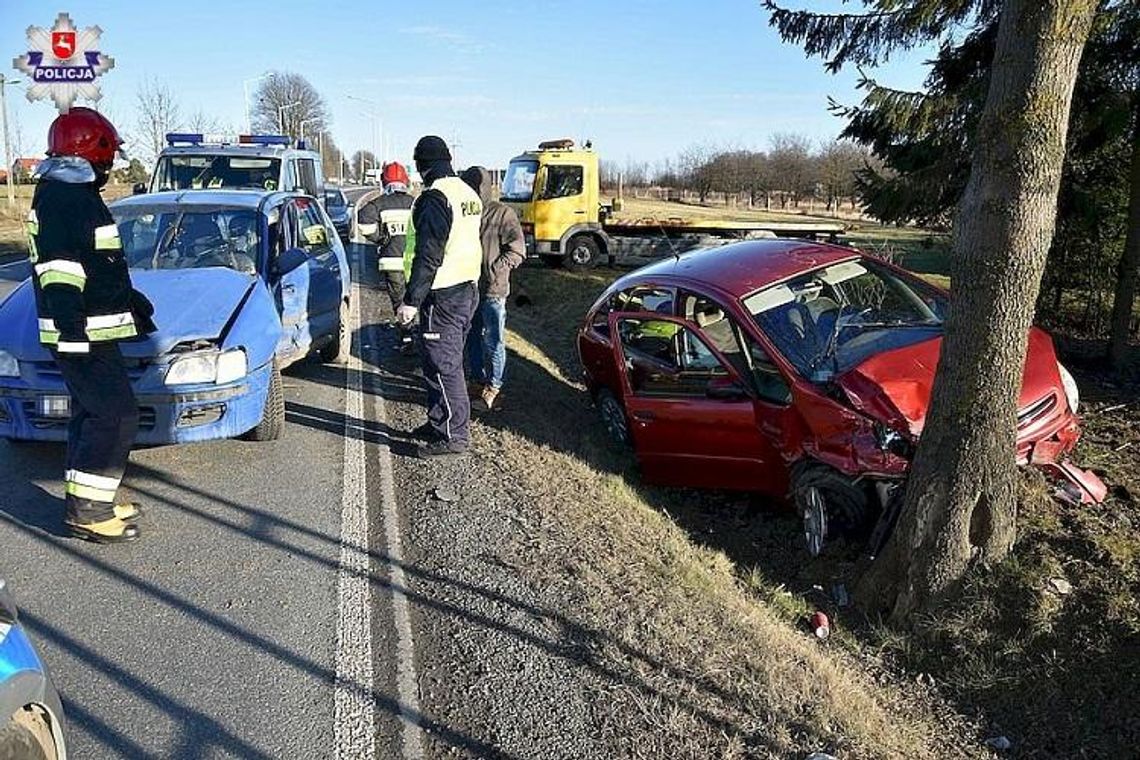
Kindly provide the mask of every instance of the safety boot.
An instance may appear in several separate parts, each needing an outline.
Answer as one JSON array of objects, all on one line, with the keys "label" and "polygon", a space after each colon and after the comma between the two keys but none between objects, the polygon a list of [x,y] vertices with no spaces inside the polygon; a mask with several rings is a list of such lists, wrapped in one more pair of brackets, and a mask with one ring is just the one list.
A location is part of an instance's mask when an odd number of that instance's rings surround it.
[{"label": "safety boot", "polygon": [[463,442],[444,440],[437,440],[432,442],[421,445],[417,450],[416,454],[419,459],[429,459],[449,457],[457,457],[466,454],[468,450],[468,444]]},{"label": "safety boot", "polygon": [[490,385],[488,385],[482,389],[480,397],[487,411],[490,411],[494,409],[500,393],[500,390]]},{"label": "safety boot", "polygon": [[116,516],[106,520],[93,523],[79,523],[69,520],[65,523],[72,537],[78,538],[100,544],[112,544],[129,542],[138,539],[141,535],[139,529],[134,523],[125,521]]}]

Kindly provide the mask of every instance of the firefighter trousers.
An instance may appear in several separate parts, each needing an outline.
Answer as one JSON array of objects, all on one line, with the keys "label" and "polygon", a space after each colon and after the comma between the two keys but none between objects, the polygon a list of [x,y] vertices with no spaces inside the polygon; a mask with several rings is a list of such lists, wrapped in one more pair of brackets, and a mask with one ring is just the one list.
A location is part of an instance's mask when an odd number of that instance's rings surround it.
[{"label": "firefighter trousers", "polygon": [[460,444],[467,444],[469,440],[470,401],[467,392],[464,370],[464,346],[479,299],[476,284],[470,282],[430,292],[420,312],[419,333],[422,343],[422,367],[427,391],[428,421],[437,435],[446,440]]},{"label": "firefighter trousers", "polygon": [[116,343],[91,343],[89,354],[52,352],[71,396],[71,419],[69,423],[65,479],[67,520],[80,524],[100,522],[114,517],[115,496],[122,479],[138,426],[138,409],[121,352]]},{"label": "firefighter trousers", "polygon": [[[389,297],[394,315],[403,302],[406,289],[405,277],[403,271],[386,270],[380,272]],[[403,325],[396,325],[401,343],[411,345],[412,335],[412,327]]]}]

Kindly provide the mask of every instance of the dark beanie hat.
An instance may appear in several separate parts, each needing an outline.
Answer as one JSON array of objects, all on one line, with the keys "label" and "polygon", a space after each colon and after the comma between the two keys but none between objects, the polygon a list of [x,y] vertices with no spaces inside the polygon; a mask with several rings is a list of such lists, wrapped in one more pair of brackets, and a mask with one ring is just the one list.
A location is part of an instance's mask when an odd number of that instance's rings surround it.
[{"label": "dark beanie hat", "polygon": [[452,157],[447,145],[443,139],[437,136],[431,135],[421,138],[416,145],[414,151],[414,160],[418,162],[450,161]]}]

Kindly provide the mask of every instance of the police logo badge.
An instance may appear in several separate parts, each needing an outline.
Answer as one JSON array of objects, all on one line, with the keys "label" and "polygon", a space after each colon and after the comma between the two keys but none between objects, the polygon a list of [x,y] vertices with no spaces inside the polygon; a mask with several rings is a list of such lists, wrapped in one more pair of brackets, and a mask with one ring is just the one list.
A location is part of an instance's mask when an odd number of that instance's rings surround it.
[{"label": "police logo badge", "polygon": [[30,49],[27,53],[14,59],[13,66],[29,76],[33,83],[25,89],[28,101],[52,99],[61,113],[66,113],[80,97],[90,101],[97,101],[103,96],[95,79],[115,67],[114,59],[99,51],[98,46],[102,31],[97,25],[78,30],[67,13],[60,13],[51,29],[29,26],[26,33]]}]

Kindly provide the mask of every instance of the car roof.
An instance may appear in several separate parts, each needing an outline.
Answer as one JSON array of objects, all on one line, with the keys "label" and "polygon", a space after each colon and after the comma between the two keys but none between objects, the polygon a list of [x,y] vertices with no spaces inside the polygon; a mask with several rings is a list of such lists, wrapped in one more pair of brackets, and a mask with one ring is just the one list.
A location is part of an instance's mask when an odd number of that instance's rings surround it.
[{"label": "car roof", "polygon": [[128,196],[115,201],[109,207],[114,208],[130,208],[136,206],[161,205],[208,206],[222,206],[257,210],[264,202],[268,205],[276,201],[292,197],[300,197],[295,193],[249,189],[194,190],[186,189]]},{"label": "car roof", "polygon": [[313,158],[318,158],[317,152],[305,149],[272,145],[268,146],[247,144],[192,144],[169,146],[163,149],[160,156],[181,155],[218,155],[239,156],[259,158],[283,158],[301,156]]},{"label": "car roof", "polygon": [[794,239],[766,239],[747,241],[685,253],[676,258],[664,258],[620,279],[614,286],[619,289],[646,280],[682,280],[715,288],[733,297],[742,298],[764,287],[817,268],[862,256],[858,251],[831,244]]}]

